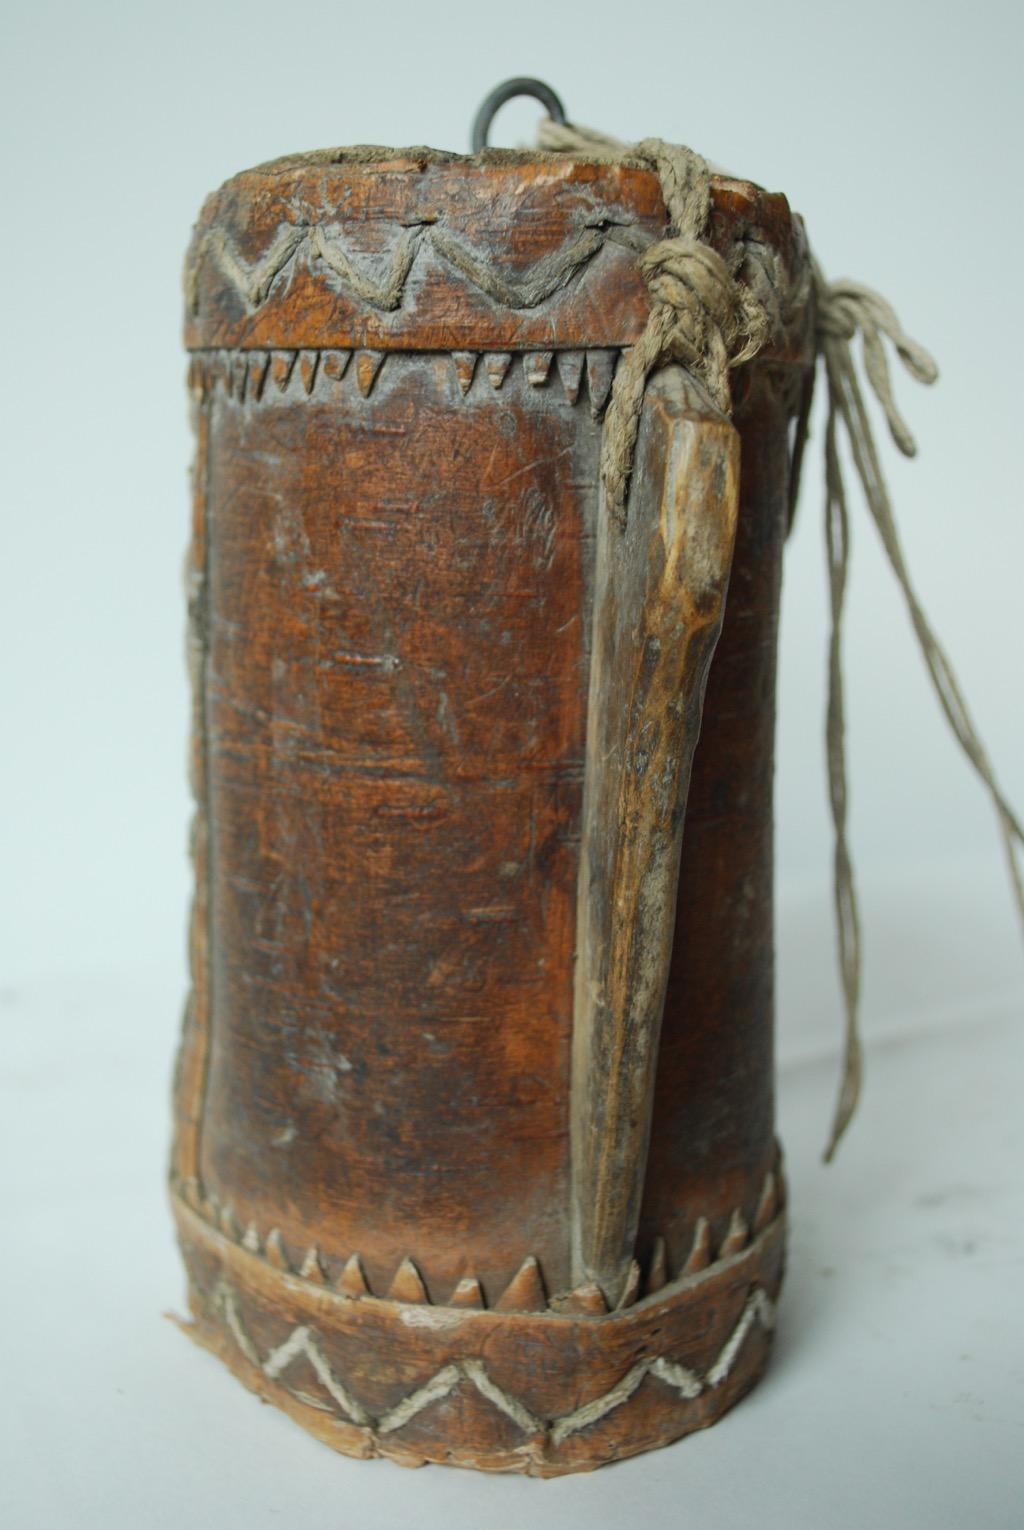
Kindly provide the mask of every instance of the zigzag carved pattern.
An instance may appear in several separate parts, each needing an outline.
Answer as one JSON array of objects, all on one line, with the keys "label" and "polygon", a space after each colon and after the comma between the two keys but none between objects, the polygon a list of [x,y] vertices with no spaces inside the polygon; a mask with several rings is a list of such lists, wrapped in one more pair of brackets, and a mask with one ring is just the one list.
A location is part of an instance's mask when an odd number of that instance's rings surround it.
[{"label": "zigzag carved pattern", "polygon": [[[407,357],[415,352],[387,352],[375,349],[284,349],[268,350],[247,348],[196,351],[189,360],[189,386],[201,396],[218,389],[237,401],[270,402],[276,395],[305,397],[339,383],[352,371],[359,394],[368,398],[390,357]],[[608,402],[620,351],[612,347],[587,350],[533,351],[518,353],[526,383],[533,388],[543,388],[552,378],[557,378],[570,405],[578,403],[585,381],[592,414],[598,419]],[[459,351],[448,352],[458,396],[466,398],[478,374],[476,393],[500,390],[518,357],[512,352]]]},{"label": "zigzag carved pattern", "polygon": [[[184,1202],[207,1223],[246,1251],[280,1271],[356,1299],[374,1297],[358,1252],[350,1255],[335,1279],[319,1247],[313,1243],[300,1258],[292,1259],[276,1226],[264,1238],[254,1222],[242,1229],[230,1203],[219,1203],[212,1197],[204,1197],[197,1179],[188,1179],[174,1186]],[[739,1209],[734,1211],[717,1251],[713,1246],[708,1218],[698,1217],[688,1257],[675,1273],[669,1268],[664,1241],[657,1237],[645,1271],[635,1259],[618,1311],[660,1290],[672,1280],[711,1271],[716,1264],[741,1252],[772,1223],[782,1207],[782,1189],[775,1173],[767,1173],[751,1225]],[[493,1304],[494,1311],[532,1313],[545,1311],[568,1317],[605,1316],[609,1310],[599,1287],[590,1280],[569,1291],[548,1294],[537,1257],[529,1254]],[[415,1261],[407,1255],[400,1263],[383,1295],[385,1300],[434,1306]],[[479,1280],[471,1274],[460,1279],[443,1306],[482,1310],[487,1306]]]},{"label": "zigzag carved pattern", "polygon": [[570,241],[538,260],[524,276],[508,276],[442,228],[427,222],[403,228],[380,277],[357,263],[336,237],[329,237],[323,224],[283,225],[263,254],[250,264],[244,261],[223,228],[213,228],[200,238],[185,269],[186,304],[192,313],[198,312],[198,281],[201,264],[209,253],[227,281],[253,311],[267,299],[274,281],[305,245],[311,260],[319,260],[362,301],[383,312],[393,312],[402,306],[410,271],[421,248],[428,244],[472,285],[501,306],[523,311],[540,306],[571,280],[608,241],[639,253],[648,241],[635,230],[603,221],[586,227]]},{"label": "zigzag carved pattern", "polygon": [[354,1396],[327,1360],[311,1327],[297,1326],[282,1343],[262,1357],[244,1324],[236,1293],[226,1280],[219,1281],[213,1293],[212,1303],[245,1358],[271,1380],[280,1381],[295,1360],[305,1358],[344,1419],[378,1437],[398,1430],[426,1408],[450,1394],[464,1380],[529,1436],[543,1435],[556,1447],[571,1435],[595,1423],[630,1399],[648,1375],[656,1377],[686,1401],[696,1400],[704,1391],[721,1386],[727,1380],[749,1335],[757,1323],[767,1332],[775,1326],[776,1306],[761,1286],[753,1289],[736,1324],[712,1365],[703,1375],[663,1355],[641,1358],[606,1392],[570,1412],[551,1419],[538,1418],[523,1402],[496,1383],[481,1360],[469,1358],[449,1363],[376,1418]]}]

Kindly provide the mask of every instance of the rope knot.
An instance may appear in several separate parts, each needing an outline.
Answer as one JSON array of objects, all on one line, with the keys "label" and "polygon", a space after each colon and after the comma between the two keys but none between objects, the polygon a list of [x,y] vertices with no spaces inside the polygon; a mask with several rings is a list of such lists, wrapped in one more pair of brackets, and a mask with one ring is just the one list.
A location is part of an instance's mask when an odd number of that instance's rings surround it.
[{"label": "rope knot", "polygon": [[736,307],[734,283],[724,260],[708,245],[693,237],[677,236],[659,241],[649,246],[640,257],[640,269],[655,299],[681,311],[690,310],[695,299],[720,329],[725,330],[733,319]]},{"label": "rope knot", "polygon": [[724,260],[710,246],[693,237],[678,235],[652,244],[640,257],[640,271],[650,290],[652,305],[661,329],[661,359],[677,361],[699,376],[719,409],[728,410],[728,366],[738,327],[735,283]]},{"label": "rope knot", "polygon": [[763,301],[736,278],[746,256],[741,246],[734,251],[732,265],[702,239],[711,213],[711,173],[704,159],[687,148],[651,137],[631,146],[590,130],[549,121],[541,125],[540,144],[549,151],[578,154],[616,163],[626,157],[646,163],[658,176],[671,233],[648,247],[640,257],[639,268],[651,295],[651,311],[644,331],[625,353],[616,375],[603,433],[601,476],[609,514],[620,528],[625,526],[627,496],[646,383],[650,373],[668,362],[678,362],[700,381],[717,409],[730,414],[729,369],[754,356],[772,329]]}]

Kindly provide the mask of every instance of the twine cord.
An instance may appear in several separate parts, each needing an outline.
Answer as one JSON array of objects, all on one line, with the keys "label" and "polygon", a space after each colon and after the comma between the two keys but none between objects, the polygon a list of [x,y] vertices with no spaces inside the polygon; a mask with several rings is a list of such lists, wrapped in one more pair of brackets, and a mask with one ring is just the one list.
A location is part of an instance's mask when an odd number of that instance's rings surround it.
[{"label": "twine cord", "polygon": [[825,1158],[830,1161],[856,1107],[862,1080],[862,1051],[859,1033],[861,947],[857,900],[847,838],[847,797],[841,636],[849,557],[849,526],[846,493],[837,445],[837,427],[841,421],[866,502],[903,596],[933,686],[951,730],[989,794],[996,812],[1019,916],[1024,930],[1024,880],[1019,859],[1024,842],[1024,828],[999,786],[949,660],[923,610],[908,571],[852,351],[854,336],[861,334],[866,378],[884,413],[893,440],[904,456],[916,455],[916,444],[895,404],[883,339],[890,341],[907,370],[919,381],[932,384],[939,374],[932,358],[904,332],[890,306],[873,290],[848,280],[828,284],[815,268],[819,348],[827,372],[828,402],[825,448],[826,488],[826,534],[831,602],[827,736],[828,777],[835,838],[835,895],[840,967],[845,1009],[845,1054],[842,1081]]},{"label": "twine cord", "polygon": [[[939,373],[931,355],[905,332],[889,303],[869,287],[846,279],[829,284],[814,265],[818,349],[826,374],[828,396],[825,441],[825,515],[831,615],[826,741],[829,794],[834,830],[834,896],[845,1027],[842,1077],[825,1159],[830,1162],[856,1108],[862,1086],[863,1054],[860,1033],[861,928],[847,829],[848,805],[841,643],[850,550],[848,501],[838,444],[838,426],[842,424],[867,505],[903,596],[931,680],[951,730],[986,789],[995,807],[1021,923],[1024,930],[1024,875],[1019,858],[1024,847],[1024,828],[999,786],[950,663],[921,606],[906,565],[851,346],[860,334],[864,373],[898,449],[911,458],[917,445],[896,405],[884,341],[888,341],[909,373],[921,383],[934,383]],[[729,371],[755,355],[770,334],[783,295],[771,273],[739,242],[725,259],[703,240],[712,203],[707,162],[688,148],[648,138],[632,146],[592,130],[547,120],[541,126],[538,142],[541,149],[613,162],[628,158],[648,164],[659,177],[669,221],[669,234],[639,255],[640,269],[651,295],[649,322],[635,344],[626,351],[615,376],[602,437],[601,477],[606,509],[620,529],[625,525],[628,489],[647,378],[669,361],[683,364],[724,414],[731,414]],[[799,421],[793,476],[807,431],[807,408]],[[745,264],[749,281],[741,284],[735,278]]]},{"label": "twine cord", "polygon": [[607,510],[621,530],[625,525],[628,490],[647,379],[657,366],[678,361],[701,384],[716,408],[730,414],[729,370],[754,356],[765,340],[770,326],[765,306],[734,279],[746,253],[739,245],[729,263],[703,239],[711,208],[710,173],[705,160],[688,148],[651,137],[629,146],[598,132],[548,120],[541,124],[538,141],[541,149],[613,161],[627,157],[648,164],[659,177],[669,221],[669,236],[648,246],[639,257],[640,270],[651,294],[650,318],[637,342],[626,351],[615,376],[604,425],[600,474]]}]

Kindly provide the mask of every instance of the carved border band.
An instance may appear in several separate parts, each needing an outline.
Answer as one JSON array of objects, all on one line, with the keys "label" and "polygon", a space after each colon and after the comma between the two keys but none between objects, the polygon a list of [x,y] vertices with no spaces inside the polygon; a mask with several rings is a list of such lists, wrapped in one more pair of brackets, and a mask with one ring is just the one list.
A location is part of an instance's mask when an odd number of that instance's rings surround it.
[{"label": "carved border band", "polygon": [[[537,1257],[528,1255],[492,1304],[488,1304],[480,1281],[473,1274],[461,1277],[444,1303],[433,1302],[416,1261],[408,1255],[401,1260],[384,1292],[372,1290],[359,1252],[351,1252],[343,1262],[328,1259],[316,1243],[300,1252],[286,1246],[279,1227],[263,1233],[253,1221],[242,1228],[231,1204],[203,1193],[197,1178],[171,1181],[176,1202],[216,1234],[278,1273],[345,1297],[440,1308],[507,1313],[540,1313],[571,1318],[609,1316],[609,1309],[599,1287],[591,1280],[564,1292],[549,1292]],[[781,1173],[770,1172],[766,1175],[752,1223],[739,1208],[733,1210],[726,1231],[716,1247],[708,1217],[698,1216],[688,1257],[676,1271],[670,1268],[664,1239],[657,1237],[644,1270],[634,1259],[625,1291],[615,1311],[624,1310],[678,1282],[710,1274],[724,1262],[749,1249],[781,1217],[785,1205]]]},{"label": "carved border band", "polygon": [[269,1270],[178,1202],[174,1205],[190,1277],[192,1323],[182,1324],[189,1335],[219,1356],[252,1391],[281,1408],[333,1448],[362,1458],[384,1456],[412,1466],[428,1460],[543,1476],[585,1468],[667,1442],[713,1421],[753,1385],[767,1358],[782,1267],[785,1220],[780,1214],[747,1247],[697,1275],[683,1276],[630,1308],[593,1321],[576,1315],[435,1308],[340,1292]]},{"label": "carved border band", "polygon": [[518,369],[531,389],[554,388],[573,406],[586,393],[595,419],[604,412],[621,352],[616,348],[490,352],[357,349],[333,348],[222,348],[195,351],[190,355],[188,381],[192,394],[200,400],[217,392],[238,402],[271,403],[275,398],[328,397],[345,381],[346,390],[368,398],[386,366],[412,358],[442,357],[452,380],[454,399],[497,392]]}]

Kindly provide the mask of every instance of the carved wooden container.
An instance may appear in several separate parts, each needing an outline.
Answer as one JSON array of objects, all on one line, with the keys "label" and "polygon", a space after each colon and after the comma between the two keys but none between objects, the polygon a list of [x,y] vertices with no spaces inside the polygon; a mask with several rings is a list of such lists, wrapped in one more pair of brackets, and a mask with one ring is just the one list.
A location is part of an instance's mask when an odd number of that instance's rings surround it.
[{"label": "carved wooden container", "polygon": [[[783,1260],[782,1184],[773,1132],[772,777],[776,629],[792,423],[812,364],[804,237],[783,199],[736,181],[715,181],[712,241],[774,298],[774,334],[761,356],[734,374],[734,429],[673,366],[649,384],[622,547],[608,543],[597,490],[602,420],[619,355],[641,332],[649,310],[636,252],[666,229],[659,184],[650,170],[490,151],[472,160],[423,151],[355,150],[285,159],[234,178],[204,206],[189,255],[187,336],[197,441],[191,574],[195,813],[191,991],[178,1067],[172,1197],[189,1278],[194,1333],[250,1387],[342,1452],[546,1475],[592,1467],[708,1425],[750,1388],[765,1364]],[[632,860],[651,853],[658,871],[630,881]],[[739,516],[722,509],[739,472]],[[709,526],[719,573],[703,568]]]}]

